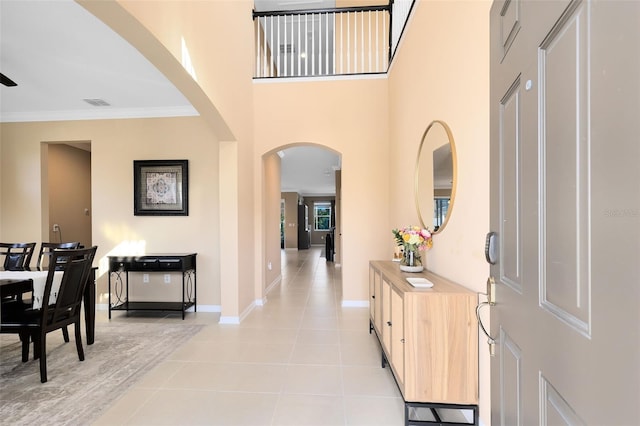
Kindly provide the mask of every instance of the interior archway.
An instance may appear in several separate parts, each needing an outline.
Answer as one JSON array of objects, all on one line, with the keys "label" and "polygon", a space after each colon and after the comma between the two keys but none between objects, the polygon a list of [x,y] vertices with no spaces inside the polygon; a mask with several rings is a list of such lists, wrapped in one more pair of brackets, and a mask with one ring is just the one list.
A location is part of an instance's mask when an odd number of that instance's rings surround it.
[{"label": "interior archway", "polygon": [[[305,249],[298,246],[298,230],[297,205],[306,199],[309,213],[309,245],[323,245],[323,255],[327,258],[327,237],[331,234],[331,249],[329,254],[333,263],[340,264],[341,243],[340,234],[340,199],[342,154],[321,144],[311,143],[290,143],[273,149],[262,156],[262,175],[263,179],[262,192],[262,249],[263,277],[259,291],[264,298],[270,289],[280,281],[281,250],[292,250]],[[314,203],[326,202],[330,208],[329,230],[325,229],[327,220],[316,225],[313,213]],[[282,199],[285,199],[284,211],[282,211]]]}]

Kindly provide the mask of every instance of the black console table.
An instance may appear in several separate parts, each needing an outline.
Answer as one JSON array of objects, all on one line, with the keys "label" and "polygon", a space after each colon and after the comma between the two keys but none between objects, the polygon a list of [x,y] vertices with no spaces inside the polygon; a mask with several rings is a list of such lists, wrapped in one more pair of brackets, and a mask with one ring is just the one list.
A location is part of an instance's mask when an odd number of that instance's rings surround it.
[{"label": "black console table", "polygon": [[[181,253],[163,254],[149,254],[137,256],[109,256],[109,319],[111,319],[111,310],[144,310],[181,311],[183,321],[186,310],[193,306],[195,311],[197,309],[196,300],[196,253]],[[129,301],[129,272],[159,273],[182,272],[182,301],[170,302]],[[114,294],[115,299],[112,303],[112,280],[114,287]]]}]

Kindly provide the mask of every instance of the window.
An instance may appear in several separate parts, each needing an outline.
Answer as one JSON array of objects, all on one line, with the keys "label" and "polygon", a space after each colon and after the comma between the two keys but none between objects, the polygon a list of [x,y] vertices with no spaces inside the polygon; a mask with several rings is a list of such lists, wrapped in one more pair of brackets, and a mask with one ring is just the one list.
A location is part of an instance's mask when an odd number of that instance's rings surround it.
[{"label": "window", "polygon": [[314,202],[314,231],[329,231],[332,225],[331,222],[331,202]]},{"label": "window", "polygon": [[442,226],[446,218],[449,206],[450,200],[449,198],[434,198],[434,232],[438,230],[440,226]]}]

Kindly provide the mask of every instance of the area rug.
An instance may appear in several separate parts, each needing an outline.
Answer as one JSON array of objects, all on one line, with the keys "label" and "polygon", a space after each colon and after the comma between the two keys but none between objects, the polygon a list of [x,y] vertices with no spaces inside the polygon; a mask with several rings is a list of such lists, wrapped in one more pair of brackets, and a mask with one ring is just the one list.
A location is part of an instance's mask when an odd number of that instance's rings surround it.
[{"label": "area rug", "polygon": [[31,346],[30,360],[26,363],[21,363],[21,345],[16,336],[3,335],[0,344],[0,418],[2,424],[21,425],[41,424],[60,425],[86,425],[97,419],[119,396],[201,329],[203,325],[132,322],[128,323],[96,323],[96,336],[94,345],[85,346],[85,360],[80,362],[77,355],[72,326],[70,330],[71,341],[65,344],[57,331],[49,334],[51,338],[47,343],[47,357],[48,383],[40,383],[39,362],[33,360],[33,346]]}]

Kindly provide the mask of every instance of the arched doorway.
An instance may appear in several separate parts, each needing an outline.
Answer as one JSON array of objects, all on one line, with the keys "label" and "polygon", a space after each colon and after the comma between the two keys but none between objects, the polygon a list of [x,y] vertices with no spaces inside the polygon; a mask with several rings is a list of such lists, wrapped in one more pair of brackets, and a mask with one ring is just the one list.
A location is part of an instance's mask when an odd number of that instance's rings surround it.
[{"label": "arched doorway", "polygon": [[293,250],[304,249],[300,244],[304,239],[298,215],[300,206],[306,206],[308,212],[305,229],[308,234],[308,245],[323,246],[323,253],[326,258],[327,235],[331,234],[332,243],[331,261],[340,264],[340,210],[341,170],[342,154],[325,146],[311,143],[294,143],[280,146],[264,154],[262,158],[263,166],[263,262],[265,266],[262,292],[264,296],[280,279],[280,250]]}]

